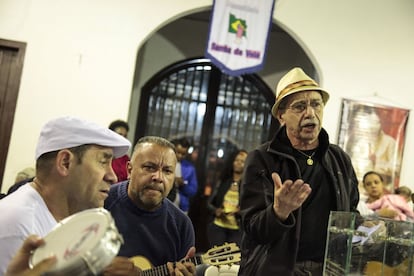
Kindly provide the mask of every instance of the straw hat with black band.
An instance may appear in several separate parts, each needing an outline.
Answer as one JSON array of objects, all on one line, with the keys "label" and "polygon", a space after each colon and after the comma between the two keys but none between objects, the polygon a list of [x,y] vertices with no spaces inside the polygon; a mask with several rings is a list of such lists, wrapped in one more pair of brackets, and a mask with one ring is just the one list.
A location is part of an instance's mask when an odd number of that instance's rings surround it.
[{"label": "straw hat with black band", "polygon": [[277,86],[276,93],[276,99],[275,103],[272,108],[272,115],[277,119],[277,114],[281,101],[286,97],[295,93],[307,91],[317,91],[321,94],[324,104],[326,104],[329,98],[329,93],[320,87],[319,87],[318,83],[311,78],[299,67],[295,67],[282,77],[279,82]]}]

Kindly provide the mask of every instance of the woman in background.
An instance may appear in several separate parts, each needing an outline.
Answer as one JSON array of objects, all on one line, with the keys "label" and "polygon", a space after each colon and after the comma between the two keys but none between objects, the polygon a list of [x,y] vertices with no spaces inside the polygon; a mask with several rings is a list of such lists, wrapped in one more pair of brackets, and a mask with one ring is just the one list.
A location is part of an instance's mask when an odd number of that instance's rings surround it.
[{"label": "woman in background", "polygon": [[239,150],[233,155],[232,155],[222,171],[219,182],[216,186],[212,195],[208,203],[208,209],[213,215],[213,221],[208,226],[207,231],[211,247],[217,245],[221,245],[226,242],[234,242],[240,245],[241,234],[238,223],[239,203],[240,182],[242,175],[247,154],[247,150]]}]

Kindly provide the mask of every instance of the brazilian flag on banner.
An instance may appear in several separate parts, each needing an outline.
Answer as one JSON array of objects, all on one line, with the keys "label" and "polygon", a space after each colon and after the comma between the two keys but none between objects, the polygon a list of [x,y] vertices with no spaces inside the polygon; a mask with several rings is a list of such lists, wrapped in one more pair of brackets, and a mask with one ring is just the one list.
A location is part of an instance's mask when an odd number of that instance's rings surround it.
[{"label": "brazilian flag on banner", "polygon": [[228,31],[231,33],[233,33],[237,34],[240,29],[244,30],[243,31],[242,36],[246,36],[247,25],[245,20],[237,18],[235,15],[231,14],[230,13],[229,23],[229,27]]},{"label": "brazilian flag on banner", "polygon": [[213,6],[208,42],[205,56],[226,74],[235,76],[243,74],[253,73],[261,70],[264,65],[265,52],[270,28],[274,5],[274,0],[238,0],[237,2],[228,0],[215,0]]}]

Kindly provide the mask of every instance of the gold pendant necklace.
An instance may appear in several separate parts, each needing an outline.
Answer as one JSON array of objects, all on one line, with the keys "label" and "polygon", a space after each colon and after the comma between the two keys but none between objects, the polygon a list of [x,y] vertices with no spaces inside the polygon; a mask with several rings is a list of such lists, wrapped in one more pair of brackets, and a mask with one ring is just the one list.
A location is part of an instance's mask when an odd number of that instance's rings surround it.
[{"label": "gold pendant necklace", "polygon": [[316,151],[316,150],[310,155],[307,154],[300,150],[296,149],[294,150],[296,150],[300,153],[306,157],[307,157],[306,163],[308,164],[306,165],[312,166],[314,162],[312,158],[315,155]]}]

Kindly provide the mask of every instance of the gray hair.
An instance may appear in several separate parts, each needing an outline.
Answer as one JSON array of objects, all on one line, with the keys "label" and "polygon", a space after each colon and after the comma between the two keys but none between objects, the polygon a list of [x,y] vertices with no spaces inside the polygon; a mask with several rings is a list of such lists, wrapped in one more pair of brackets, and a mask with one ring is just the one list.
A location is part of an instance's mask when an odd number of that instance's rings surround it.
[{"label": "gray hair", "polygon": [[144,136],[138,140],[134,148],[134,151],[136,151],[139,146],[145,143],[147,143],[156,144],[160,146],[165,147],[171,148],[174,152],[175,154],[176,150],[174,144],[172,143],[168,140],[162,137],[156,136]]}]

